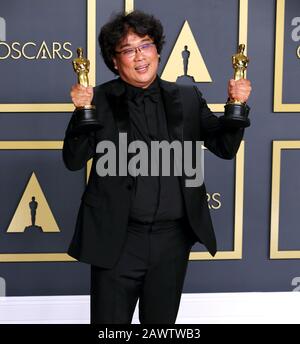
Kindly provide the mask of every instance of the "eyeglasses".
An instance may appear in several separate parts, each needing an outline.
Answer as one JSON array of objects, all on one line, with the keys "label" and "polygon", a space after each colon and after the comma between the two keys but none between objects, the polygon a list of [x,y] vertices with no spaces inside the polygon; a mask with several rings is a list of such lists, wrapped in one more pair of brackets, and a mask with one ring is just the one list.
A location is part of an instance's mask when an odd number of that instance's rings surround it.
[{"label": "eyeglasses", "polygon": [[141,53],[146,54],[150,53],[155,45],[155,43],[151,42],[147,43],[145,43],[140,45],[136,47],[126,49],[122,51],[115,51],[116,54],[120,54],[125,57],[127,58],[131,58],[134,57],[137,52],[138,49]]}]

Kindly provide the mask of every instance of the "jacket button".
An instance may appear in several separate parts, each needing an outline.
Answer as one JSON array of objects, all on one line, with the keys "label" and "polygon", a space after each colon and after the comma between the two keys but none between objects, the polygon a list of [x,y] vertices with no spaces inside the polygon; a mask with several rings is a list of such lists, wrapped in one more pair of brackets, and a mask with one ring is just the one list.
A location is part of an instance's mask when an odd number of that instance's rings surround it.
[{"label": "jacket button", "polygon": [[131,190],[132,189],[132,185],[128,184],[127,187],[128,190]]}]

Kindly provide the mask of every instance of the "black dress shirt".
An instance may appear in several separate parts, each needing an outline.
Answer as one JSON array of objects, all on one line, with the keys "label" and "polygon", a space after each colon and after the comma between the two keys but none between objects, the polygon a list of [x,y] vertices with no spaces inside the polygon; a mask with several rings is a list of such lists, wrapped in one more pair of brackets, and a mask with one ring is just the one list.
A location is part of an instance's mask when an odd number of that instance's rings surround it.
[{"label": "black dress shirt", "polygon": [[[126,88],[126,97],[128,106],[130,121],[130,135],[127,141],[139,140],[143,141],[147,144],[148,150],[148,176],[143,176],[139,175],[134,178],[134,187],[130,215],[130,220],[143,223],[151,223],[159,221],[171,221],[181,219],[185,216],[183,197],[179,177],[174,175],[174,171],[173,167],[175,155],[171,154],[171,161],[170,176],[162,176],[162,162],[160,153],[159,166],[159,176],[151,176],[151,148],[151,141],[157,141],[166,140],[170,143],[164,106],[158,79],[157,77],[148,88],[144,89],[133,86],[125,82]],[[128,154],[129,161],[136,153]]]}]

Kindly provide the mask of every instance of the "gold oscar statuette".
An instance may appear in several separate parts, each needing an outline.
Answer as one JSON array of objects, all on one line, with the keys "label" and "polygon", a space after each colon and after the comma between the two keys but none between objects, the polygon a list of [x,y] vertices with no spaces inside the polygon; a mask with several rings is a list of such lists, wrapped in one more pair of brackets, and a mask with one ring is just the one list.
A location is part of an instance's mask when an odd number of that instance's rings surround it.
[{"label": "gold oscar statuette", "polygon": [[[232,99],[228,100],[225,106],[224,116],[220,118],[224,124],[228,127],[239,128],[244,128],[250,126],[250,121],[248,117],[249,112],[251,108],[246,104],[237,99]],[[249,58],[244,54],[245,44],[240,44],[237,53],[232,56],[232,64],[234,71],[234,80],[245,79],[246,70],[249,62]]]},{"label": "gold oscar statuette", "polygon": [[[92,131],[95,131],[102,127],[102,125],[97,117],[96,113],[96,109],[94,105],[87,105],[80,107],[76,107],[74,114],[75,116],[72,128],[72,134],[75,135],[79,134],[88,133]],[[80,46],[77,50],[77,57],[72,62],[73,68],[77,75],[78,83],[79,84],[85,87],[89,87],[89,80],[88,75],[90,68],[90,61],[83,56],[83,50]]]}]

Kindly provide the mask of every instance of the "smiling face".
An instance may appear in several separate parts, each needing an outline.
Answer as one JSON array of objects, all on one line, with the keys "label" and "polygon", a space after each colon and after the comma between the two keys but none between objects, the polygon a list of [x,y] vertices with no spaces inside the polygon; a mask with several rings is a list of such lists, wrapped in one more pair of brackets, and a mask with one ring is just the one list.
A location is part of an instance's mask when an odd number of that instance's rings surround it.
[{"label": "smiling face", "polygon": [[[136,49],[134,56],[129,56],[123,53],[117,53],[113,59],[115,67],[118,71],[121,78],[126,82],[137,87],[146,88],[155,80],[158,68],[159,56],[155,45],[154,44],[149,48],[142,51]],[[151,38],[147,35],[143,37],[139,36],[130,30],[126,36],[117,46],[115,51],[120,52],[149,43],[153,42]]]}]

